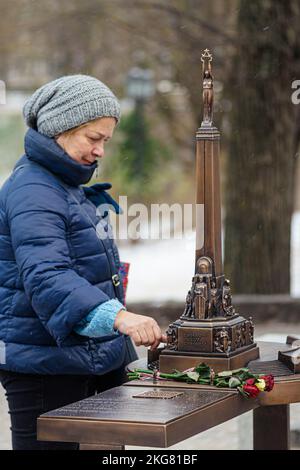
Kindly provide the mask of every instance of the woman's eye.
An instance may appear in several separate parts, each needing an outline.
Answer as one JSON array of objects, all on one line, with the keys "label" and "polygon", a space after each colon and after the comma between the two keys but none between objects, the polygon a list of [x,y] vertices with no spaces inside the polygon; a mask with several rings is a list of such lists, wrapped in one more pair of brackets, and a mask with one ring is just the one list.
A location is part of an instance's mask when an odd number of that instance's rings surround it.
[{"label": "woman's eye", "polygon": [[[87,137],[93,142],[95,142],[100,141],[104,138]],[[109,142],[110,139],[105,139],[103,140],[105,143]]]}]

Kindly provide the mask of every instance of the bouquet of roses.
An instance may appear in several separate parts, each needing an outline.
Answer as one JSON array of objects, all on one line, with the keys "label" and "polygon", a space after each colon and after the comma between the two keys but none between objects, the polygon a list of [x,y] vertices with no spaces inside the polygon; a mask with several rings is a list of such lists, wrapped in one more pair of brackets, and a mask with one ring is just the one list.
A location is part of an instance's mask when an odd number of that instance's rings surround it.
[{"label": "bouquet of roses", "polygon": [[274,377],[271,375],[260,375],[254,374],[246,368],[242,368],[230,371],[216,373],[206,364],[202,363],[195,367],[181,372],[175,370],[173,374],[167,373],[162,373],[156,370],[142,369],[135,369],[128,373],[128,378],[131,380],[139,379],[144,380],[151,378],[156,381],[163,380],[179,381],[189,383],[195,383],[203,385],[211,385],[224,388],[236,388],[245,398],[255,398],[262,391],[270,392],[274,386]]}]

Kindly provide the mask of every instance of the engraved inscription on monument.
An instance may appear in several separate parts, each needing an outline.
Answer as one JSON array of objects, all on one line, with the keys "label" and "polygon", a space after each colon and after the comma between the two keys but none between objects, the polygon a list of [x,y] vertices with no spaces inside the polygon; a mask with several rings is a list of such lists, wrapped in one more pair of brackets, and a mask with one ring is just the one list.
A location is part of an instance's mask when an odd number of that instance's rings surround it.
[{"label": "engraved inscription on monument", "polygon": [[182,328],[178,330],[178,345],[179,349],[183,351],[206,352],[212,352],[212,331],[207,328]]}]

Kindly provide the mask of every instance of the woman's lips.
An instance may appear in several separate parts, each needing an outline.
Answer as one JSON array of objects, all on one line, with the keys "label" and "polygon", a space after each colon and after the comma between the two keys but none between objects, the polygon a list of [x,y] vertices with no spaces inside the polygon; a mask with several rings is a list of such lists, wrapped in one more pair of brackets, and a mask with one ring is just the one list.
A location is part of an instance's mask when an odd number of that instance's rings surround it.
[{"label": "woman's lips", "polygon": [[88,165],[92,165],[95,161],[96,160],[91,161],[83,158],[82,160],[84,164]]}]

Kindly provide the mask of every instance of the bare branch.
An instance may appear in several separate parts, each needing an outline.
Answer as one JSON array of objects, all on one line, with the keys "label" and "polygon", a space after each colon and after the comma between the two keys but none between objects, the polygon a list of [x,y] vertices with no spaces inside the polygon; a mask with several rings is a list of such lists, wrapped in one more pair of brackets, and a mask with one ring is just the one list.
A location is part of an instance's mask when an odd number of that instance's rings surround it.
[{"label": "bare branch", "polygon": [[185,11],[184,12],[180,11],[171,5],[163,4],[156,2],[150,2],[144,3],[138,0],[131,0],[131,4],[136,8],[147,9],[153,9],[160,10],[182,19],[187,20],[209,32],[215,34],[219,36],[224,40],[232,44],[236,44],[235,39],[224,32],[209,22],[207,22]]}]

